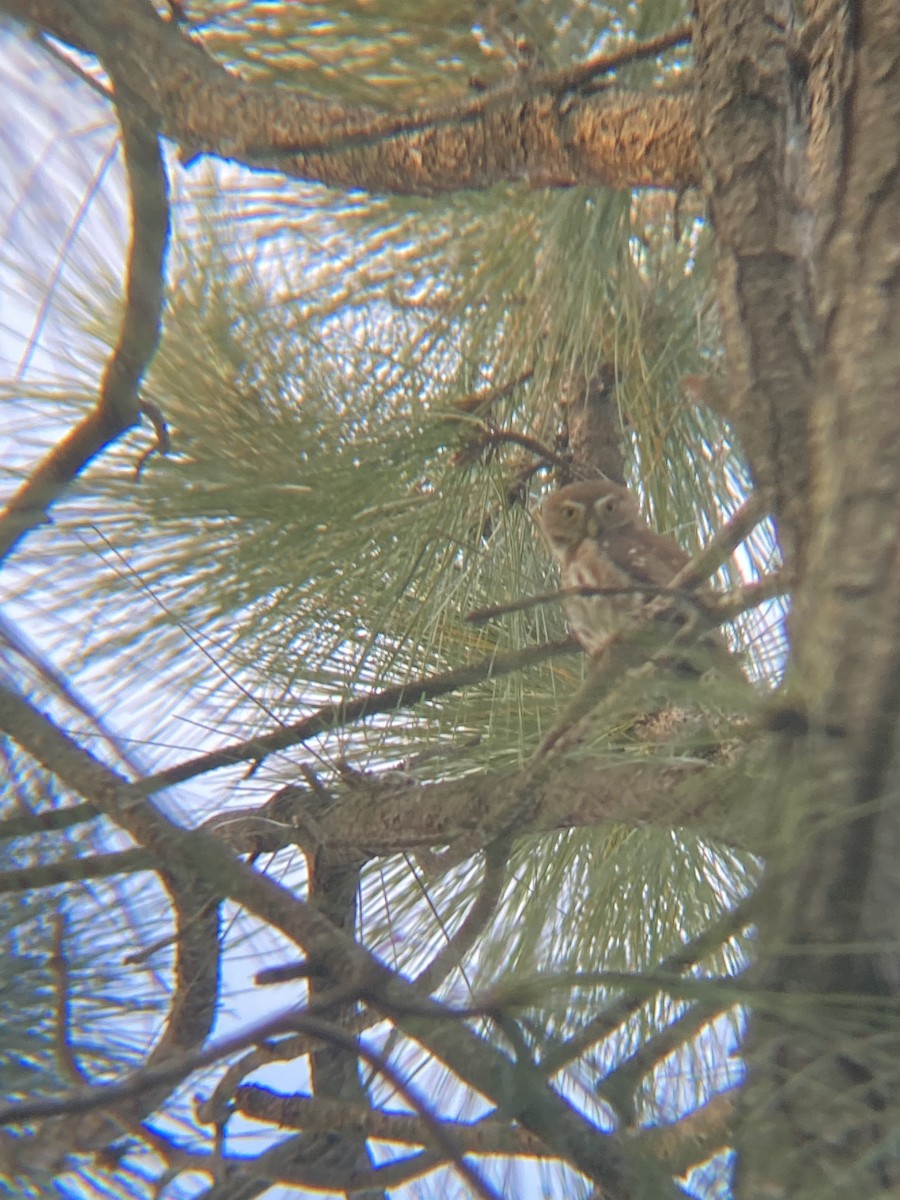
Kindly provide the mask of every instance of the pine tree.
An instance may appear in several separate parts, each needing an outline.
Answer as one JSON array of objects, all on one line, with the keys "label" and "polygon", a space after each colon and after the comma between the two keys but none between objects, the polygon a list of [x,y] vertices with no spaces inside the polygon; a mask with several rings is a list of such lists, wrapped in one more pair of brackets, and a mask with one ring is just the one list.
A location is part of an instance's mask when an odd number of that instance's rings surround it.
[{"label": "pine tree", "polygon": [[[757,0],[591,4],[562,0],[336,5],[105,0],[0,0],[9,115],[3,129],[3,469],[0,718],[5,776],[0,813],[0,915],[10,948],[0,971],[4,1074],[0,1174],[9,1195],[199,1196],[238,1200],[264,1194],[831,1197],[897,1190],[897,681],[900,656],[896,254],[900,15],[888,0],[815,0],[770,12]],[[693,555],[689,575],[646,599],[647,620],[589,663],[567,630],[555,573],[532,509],[557,486],[604,477],[631,487],[647,520]],[[740,671],[688,670],[645,634],[661,610],[683,658],[700,632],[688,592],[713,577],[703,619],[720,621]]]}]

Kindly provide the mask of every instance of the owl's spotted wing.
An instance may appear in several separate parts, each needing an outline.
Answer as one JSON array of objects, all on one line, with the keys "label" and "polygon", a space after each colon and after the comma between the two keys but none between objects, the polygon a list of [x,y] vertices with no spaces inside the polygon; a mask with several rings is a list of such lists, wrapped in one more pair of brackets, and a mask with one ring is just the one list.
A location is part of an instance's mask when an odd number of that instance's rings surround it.
[{"label": "owl's spotted wing", "polygon": [[[653,589],[666,590],[674,577],[689,561],[689,557],[674,541],[647,528],[633,527],[606,533],[598,538],[584,538],[566,554],[562,564],[561,581],[564,588],[611,589],[610,594],[571,596],[564,601],[564,608],[574,634],[590,655],[599,656],[624,634],[633,629],[644,654],[649,654],[693,626],[702,608],[702,597],[691,599],[680,597],[654,605]],[[706,633],[701,640],[715,647],[715,656],[729,654],[718,634]]]},{"label": "owl's spotted wing", "polygon": [[634,583],[642,586],[665,588],[679,571],[690,561],[689,557],[673,539],[657,533],[649,528],[633,526],[626,529],[613,531],[601,539],[601,547],[608,557],[625,571]]},{"label": "owl's spotted wing", "polygon": [[[679,594],[670,600],[662,599],[653,604],[653,596],[645,593],[639,598],[642,604],[650,603],[654,624],[661,622],[668,625],[671,634],[684,647],[694,645],[694,649],[684,651],[686,658],[681,665],[698,674],[713,665],[721,675],[740,675],[740,669],[722,634],[708,619],[709,611],[703,602],[709,591],[703,586],[687,595]],[[659,534],[647,527],[612,533],[603,543],[614,560],[626,564],[632,581],[643,586],[664,589],[670,585],[673,579],[690,561],[690,557],[672,538]]]}]

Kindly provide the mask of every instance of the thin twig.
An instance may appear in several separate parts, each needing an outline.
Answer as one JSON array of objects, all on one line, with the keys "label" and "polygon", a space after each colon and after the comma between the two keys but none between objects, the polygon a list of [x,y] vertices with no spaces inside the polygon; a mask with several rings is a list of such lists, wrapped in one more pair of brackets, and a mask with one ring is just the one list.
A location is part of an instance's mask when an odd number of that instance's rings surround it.
[{"label": "thin twig", "polygon": [[[499,429],[488,419],[478,425],[462,447],[453,455],[452,462],[454,466],[466,465],[477,460],[485,451],[491,451],[498,445],[502,443],[517,445],[537,457],[540,466],[554,466],[563,471],[570,471],[572,466],[570,461],[533,437],[510,430]],[[533,473],[535,466],[527,468]]]},{"label": "thin twig", "polygon": [[656,37],[624,47],[611,53],[596,55],[578,66],[550,73],[544,79],[543,90],[558,92],[577,90],[591,91],[587,86],[594,81],[598,75],[607,74],[629,63],[657,56],[680,45],[687,45],[692,39],[692,23],[685,23]]},{"label": "thin twig", "polygon": [[468,414],[483,412],[495,403],[513,393],[518,387],[522,386],[531,380],[533,376],[533,371],[529,369],[505,384],[492,388],[472,393],[455,401],[453,407],[460,412]]},{"label": "thin twig", "polygon": [[[203,920],[208,917],[213,906],[217,902],[212,898],[203,904],[199,905],[193,915],[179,921],[178,927],[170,934],[149,943],[140,950],[124,956],[122,960],[124,965],[137,965],[145,963],[162,950],[171,945],[177,945],[184,940],[185,933]],[[144,853],[137,850],[124,853]],[[148,854],[147,859],[152,864]]]},{"label": "thin twig", "polygon": [[125,786],[126,797],[146,796],[203,774],[239,763],[258,759],[375,715],[412,707],[421,702],[532,666],[557,656],[581,652],[574,639],[565,638],[529,647],[504,655],[498,654],[463,667],[389,687],[348,701],[328,704],[301,720],[269,733],[229,745],[217,751],[191,759]]},{"label": "thin twig", "polygon": [[[759,895],[754,891],[696,936],[660,962],[655,973],[663,976],[683,974],[717,951],[757,918],[759,910]],[[552,1077],[569,1064],[579,1058],[593,1045],[610,1036],[640,1009],[646,1001],[646,995],[625,993],[606,1007],[600,1014],[563,1043],[547,1051],[542,1058],[542,1067],[548,1077]]]},{"label": "thin twig", "polygon": [[533,437],[510,430],[504,430],[488,427],[486,431],[487,440],[491,443],[497,443],[504,442],[517,445],[538,457],[544,463],[549,466],[555,466],[562,470],[571,470],[572,465],[570,461],[563,456],[558,454]]},{"label": "thin twig", "polygon": [[467,623],[480,626],[495,617],[563,601],[573,597],[586,597],[644,595],[653,598],[663,596],[685,599],[695,599],[693,589],[679,587],[634,584],[620,587],[600,587],[576,586],[557,589],[551,592],[537,594],[504,604],[473,610],[464,617]]},{"label": "thin twig", "polygon": [[141,404],[141,413],[148,418],[153,426],[157,441],[140,455],[135,468],[135,481],[139,480],[143,469],[146,463],[154,454],[158,453],[164,456],[171,452],[171,441],[167,424],[162,411],[156,403],[144,398]]},{"label": "thin twig", "polygon": [[[511,843],[497,839],[485,848],[482,879],[477,894],[460,926],[437,953],[430,963],[415,977],[414,986],[424,993],[433,993],[455,967],[462,969],[463,957],[473,945],[495,913],[506,882],[505,866],[508,860]],[[435,915],[440,922],[440,916],[435,909]]]}]

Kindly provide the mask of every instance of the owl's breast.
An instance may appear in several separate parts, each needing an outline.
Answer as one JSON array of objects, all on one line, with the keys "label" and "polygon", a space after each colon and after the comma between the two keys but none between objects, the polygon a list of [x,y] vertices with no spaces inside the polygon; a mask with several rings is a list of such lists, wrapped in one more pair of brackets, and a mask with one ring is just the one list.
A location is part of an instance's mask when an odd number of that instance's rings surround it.
[{"label": "owl's breast", "polygon": [[610,638],[626,629],[641,611],[643,598],[641,594],[627,591],[632,577],[604,553],[602,543],[586,538],[571,551],[562,565],[561,580],[563,588],[606,589],[626,589],[620,594],[573,596],[565,600],[564,609],[575,636],[590,654],[605,648]]}]

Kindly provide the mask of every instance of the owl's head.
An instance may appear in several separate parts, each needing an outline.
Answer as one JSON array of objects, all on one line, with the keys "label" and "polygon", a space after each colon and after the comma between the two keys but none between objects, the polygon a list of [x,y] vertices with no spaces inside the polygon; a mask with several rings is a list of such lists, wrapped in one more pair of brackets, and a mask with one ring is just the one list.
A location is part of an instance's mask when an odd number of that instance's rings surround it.
[{"label": "owl's head", "polygon": [[569,485],[548,496],[536,511],[536,518],[552,552],[560,557],[585,538],[596,538],[631,525],[640,518],[636,501],[627,488],[604,480],[594,480]]}]

